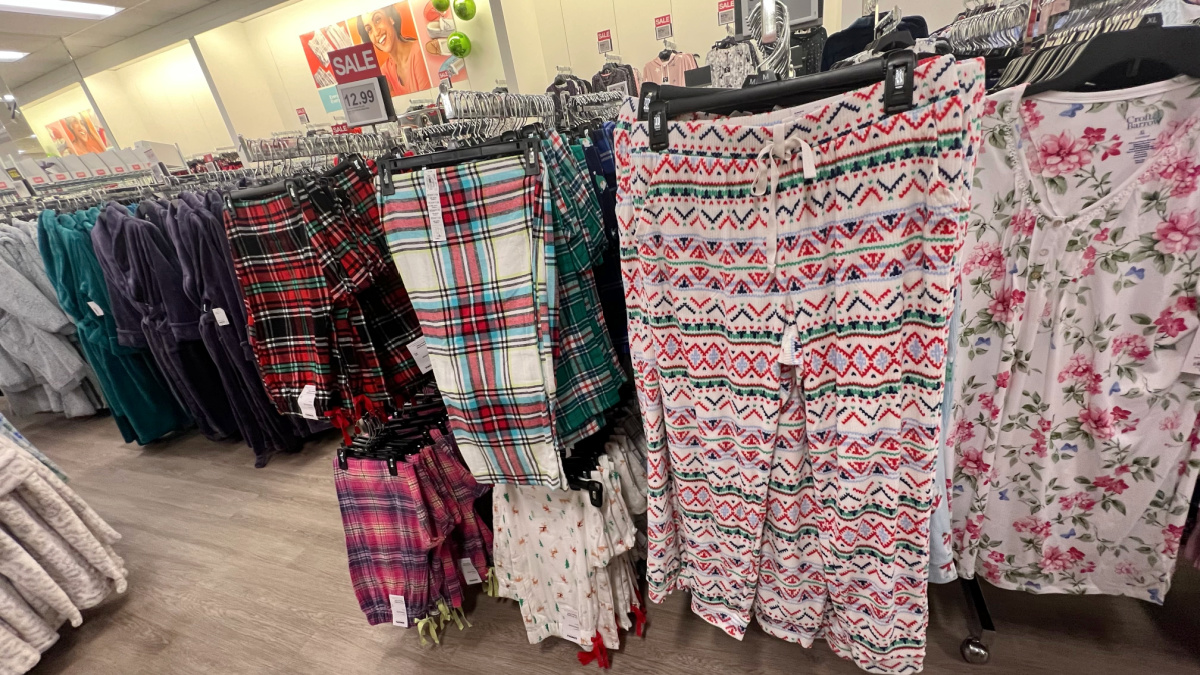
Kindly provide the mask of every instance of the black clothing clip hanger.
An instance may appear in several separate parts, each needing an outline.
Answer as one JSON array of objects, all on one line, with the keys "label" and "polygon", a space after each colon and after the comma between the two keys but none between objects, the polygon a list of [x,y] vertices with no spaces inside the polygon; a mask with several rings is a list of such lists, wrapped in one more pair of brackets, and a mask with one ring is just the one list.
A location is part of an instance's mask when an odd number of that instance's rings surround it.
[{"label": "black clothing clip hanger", "polygon": [[906,30],[893,30],[881,36],[867,46],[866,50],[875,53],[883,53],[897,49],[908,48],[915,46],[915,40],[910,32]]},{"label": "black clothing clip hanger", "polygon": [[[910,110],[914,104],[913,72],[916,65],[916,55],[909,49],[891,51],[885,55],[841,69],[741,89],[718,91],[659,86],[656,93],[648,92],[651,82],[644,86],[642,96],[644,107],[649,95],[648,112],[650,147],[656,152],[665,150],[669,143],[669,122],[674,116],[696,112],[723,114],[743,110],[747,111],[778,105],[793,105],[816,100],[878,82],[884,81],[884,108],[886,115]],[[696,96],[691,92],[703,92]]]},{"label": "black clothing clip hanger", "polygon": [[501,142],[433,153],[414,157],[385,159],[380,161],[380,190],[385,196],[396,193],[392,177],[395,173],[406,172],[421,169],[453,166],[466,162],[521,154],[526,170],[526,175],[535,176],[540,174],[540,140],[532,138],[522,138],[512,142]]}]

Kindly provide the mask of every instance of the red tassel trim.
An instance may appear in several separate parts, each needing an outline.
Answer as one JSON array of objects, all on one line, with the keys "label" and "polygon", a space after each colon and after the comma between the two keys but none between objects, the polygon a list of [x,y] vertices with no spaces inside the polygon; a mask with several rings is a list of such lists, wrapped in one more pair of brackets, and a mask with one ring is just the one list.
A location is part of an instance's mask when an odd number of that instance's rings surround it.
[{"label": "red tassel trim", "polygon": [[606,647],[600,634],[597,632],[593,642],[593,647],[591,651],[578,651],[577,658],[582,665],[587,665],[595,661],[600,669],[611,669],[611,664]]},{"label": "red tassel trim", "polygon": [[631,606],[631,612],[635,617],[635,631],[637,636],[644,637],[644,631],[647,621],[645,613],[639,606]]}]

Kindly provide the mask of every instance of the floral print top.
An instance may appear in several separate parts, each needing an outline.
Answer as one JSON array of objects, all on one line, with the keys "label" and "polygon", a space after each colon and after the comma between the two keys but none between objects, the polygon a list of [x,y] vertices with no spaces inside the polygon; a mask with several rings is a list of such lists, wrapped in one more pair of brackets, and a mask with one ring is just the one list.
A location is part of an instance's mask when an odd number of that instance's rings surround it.
[{"label": "floral print top", "polygon": [[1180,78],[1133,89],[1083,94],[1052,92],[1022,100],[1023,86],[990,96],[984,110],[984,148],[978,161],[963,261],[954,416],[949,442],[955,453],[952,506],[958,573],[969,578],[978,572],[996,586],[1035,592],[1116,594],[1161,603],[1169,585],[1200,460],[1192,439],[1200,409],[1197,376],[1183,371],[1197,332],[1197,283],[1200,279],[1200,164],[1196,163],[1200,115],[1200,80]]}]

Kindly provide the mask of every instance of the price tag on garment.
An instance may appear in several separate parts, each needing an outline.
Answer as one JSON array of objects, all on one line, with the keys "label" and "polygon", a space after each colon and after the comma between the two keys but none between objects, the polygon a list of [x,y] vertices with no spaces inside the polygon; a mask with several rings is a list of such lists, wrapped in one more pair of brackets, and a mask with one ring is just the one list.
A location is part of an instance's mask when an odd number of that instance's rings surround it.
[{"label": "price tag on garment", "polygon": [[1192,345],[1187,354],[1182,370],[1182,372],[1196,375],[1200,375],[1200,330],[1194,334]]},{"label": "price tag on garment", "polygon": [[315,403],[316,390],[315,385],[305,385],[296,400],[301,412],[301,416],[307,419],[316,420],[319,418],[316,412]]},{"label": "price tag on garment", "polygon": [[673,37],[673,28],[671,14],[660,16],[655,18],[655,39],[661,41]]},{"label": "price tag on garment", "polygon": [[427,346],[426,338],[423,336],[409,343],[407,347],[418,367],[422,373],[428,373],[432,371],[432,365]]},{"label": "price tag on garment", "polygon": [[469,558],[462,558],[460,561],[460,567],[465,581],[467,585],[483,584],[483,580]]},{"label": "price tag on garment", "polygon": [[605,54],[613,51],[613,46],[612,42],[611,29],[597,32],[598,48],[599,54]]},{"label": "price tag on garment", "polygon": [[720,0],[718,3],[718,25],[723,26],[735,23],[735,0]]},{"label": "price tag on garment", "polygon": [[561,637],[569,641],[582,645],[582,632],[578,613],[574,610],[565,606],[559,605],[561,616],[560,623]]},{"label": "price tag on garment", "polygon": [[212,313],[218,326],[226,326],[230,324],[230,322],[225,312],[222,308],[213,308]]},{"label": "price tag on garment", "polygon": [[389,595],[393,620],[391,625],[409,628],[409,621],[407,615],[406,602],[404,597],[399,595]]},{"label": "price tag on garment", "polygon": [[446,241],[446,234],[441,207],[437,173],[435,169],[423,169],[423,177],[426,194],[426,205],[430,223],[430,235],[431,241]]},{"label": "price tag on garment", "polygon": [[93,313],[98,317],[104,316],[104,312],[100,306],[96,303],[92,301],[88,301],[87,304]]},{"label": "price tag on garment", "polygon": [[592,147],[593,144],[589,137],[585,135],[580,140],[583,147],[588,148]]},{"label": "price tag on garment", "polygon": [[607,181],[603,175],[595,175],[595,181],[599,190],[603,191],[607,189]]}]

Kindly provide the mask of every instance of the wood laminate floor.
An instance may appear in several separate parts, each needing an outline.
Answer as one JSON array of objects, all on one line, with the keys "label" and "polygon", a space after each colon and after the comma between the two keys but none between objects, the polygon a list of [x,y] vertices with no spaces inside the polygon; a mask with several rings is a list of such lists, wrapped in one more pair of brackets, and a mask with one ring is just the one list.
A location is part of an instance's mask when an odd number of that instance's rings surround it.
[{"label": "wood laminate floor", "polygon": [[[145,448],[123,444],[111,419],[69,420],[45,415],[15,421],[35,444],[65,469],[74,488],[125,537],[116,546],[130,571],[128,592],[87,613],[80,629],[63,628],[63,636],[32,672],[38,675],[131,675],[275,673],[404,674],[517,673],[528,675],[595,672],[578,664],[573,646],[560,639],[529,645],[515,604],[479,596],[468,614],[474,626],[463,633],[451,627],[438,647],[420,647],[415,630],[368,626],[352,594],[331,466],[336,437],[309,446],[301,455],[276,457],[266,469],[255,470],[247,447],[211,443],[195,434]],[[933,587],[926,674],[1200,674],[1200,572],[1181,568],[1165,605],[1159,608],[1127,598],[1038,596],[985,587],[999,630],[989,666],[967,666],[957,650],[966,632],[959,586]],[[780,641],[753,627],[739,643],[689,613],[684,595],[675,595],[664,605],[651,606],[646,638],[628,637],[613,658],[612,672],[680,674],[724,673],[853,674],[859,670],[834,656],[822,641],[809,650]]]}]

